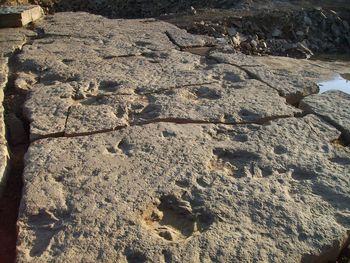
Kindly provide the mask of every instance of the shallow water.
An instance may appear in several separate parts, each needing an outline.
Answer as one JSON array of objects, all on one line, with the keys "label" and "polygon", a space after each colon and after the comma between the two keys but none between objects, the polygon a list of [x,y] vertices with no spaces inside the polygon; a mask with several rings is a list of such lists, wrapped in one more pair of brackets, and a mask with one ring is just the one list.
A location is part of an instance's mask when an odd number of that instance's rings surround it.
[{"label": "shallow water", "polygon": [[325,81],[318,83],[320,89],[320,93],[322,93],[329,90],[339,90],[344,92],[350,94],[350,73],[345,73],[347,74],[337,74],[333,79]]}]

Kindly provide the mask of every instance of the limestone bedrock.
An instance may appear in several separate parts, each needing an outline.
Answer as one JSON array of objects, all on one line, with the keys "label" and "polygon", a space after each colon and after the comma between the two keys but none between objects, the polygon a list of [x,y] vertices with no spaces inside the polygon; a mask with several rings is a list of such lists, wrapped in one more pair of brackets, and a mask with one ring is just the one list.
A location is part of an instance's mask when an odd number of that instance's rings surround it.
[{"label": "limestone bedrock", "polygon": [[302,100],[300,107],[304,109],[306,112],[311,113],[318,115],[322,117],[334,126],[338,128],[343,134],[345,140],[350,144],[350,118],[349,120],[350,112],[350,95],[344,92],[340,91],[328,91],[321,94],[310,96]]},{"label": "limestone bedrock", "polygon": [[276,74],[267,67],[259,67],[257,61],[255,65],[260,75],[252,74],[253,69],[248,70],[240,64],[249,64],[252,59],[241,54],[238,59],[226,61],[216,60],[218,54],[230,59],[229,54],[217,52],[209,58],[181,51],[184,48],[197,47],[201,45],[215,45],[215,40],[208,37],[190,35],[170,24],[154,20],[112,20],[83,13],[60,13],[37,24],[40,37],[24,47],[18,58],[20,70],[18,80],[19,88],[29,92],[29,98],[25,106],[25,113],[31,124],[31,138],[35,139],[56,134],[76,135],[115,129],[137,123],[145,123],[155,120],[177,120],[183,122],[239,123],[258,122],[283,116],[293,116],[301,111],[289,105],[292,97],[294,102],[306,95],[317,92],[317,88],[299,78],[297,84],[294,77]]},{"label": "limestone bedrock", "polygon": [[[326,262],[336,259],[349,236],[350,222],[350,150],[338,141],[343,132],[316,110],[303,111],[295,107],[303,98],[318,92],[318,86],[311,81],[295,74],[283,74],[251,57],[236,52],[212,38],[192,35],[170,24],[152,19],[142,20],[113,20],[85,13],[57,13],[36,24],[37,38],[26,44],[17,56],[15,89],[28,95],[23,112],[30,123],[31,144],[25,160],[24,187],[18,223],[17,262],[294,262]],[[206,56],[197,55],[193,50],[200,47],[210,48]]]},{"label": "limestone bedrock", "polygon": [[8,149],[8,144],[5,137],[6,133],[5,122],[5,111],[3,106],[4,100],[4,95],[6,87],[9,81],[9,60],[12,55],[16,50],[21,48],[26,41],[27,37],[30,37],[36,35],[33,32],[25,29],[0,29],[0,194],[1,196],[2,189],[5,185],[8,173],[8,166],[10,155]]}]

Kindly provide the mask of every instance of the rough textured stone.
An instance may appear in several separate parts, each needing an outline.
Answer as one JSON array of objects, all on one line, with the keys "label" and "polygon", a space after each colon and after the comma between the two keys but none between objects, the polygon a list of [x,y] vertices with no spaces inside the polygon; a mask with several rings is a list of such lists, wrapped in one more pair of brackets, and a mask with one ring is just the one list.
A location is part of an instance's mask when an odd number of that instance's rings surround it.
[{"label": "rough textured stone", "polygon": [[4,6],[0,7],[0,28],[7,27],[20,27],[24,26],[41,18],[44,16],[44,12],[40,6],[27,5],[24,5],[20,6],[14,6],[8,7]]},{"label": "rough textured stone", "polygon": [[350,224],[349,148],[336,144],[341,132],[323,119],[312,114],[297,118],[302,111],[288,104],[316,91],[295,74],[290,77],[264,64],[257,64],[254,58],[224,52],[224,47],[215,47],[205,56],[190,53],[183,46],[206,46],[206,42],[168,24],[154,20],[111,20],[83,13],[63,13],[48,17],[37,26],[38,38],[27,44],[17,58],[15,87],[19,92],[28,94],[24,107],[25,117],[30,121],[32,142],[25,161],[24,186],[18,224],[19,229],[17,262],[24,262],[266,262],[325,262],[336,259],[349,234]]},{"label": "rough textured stone", "polygon": [[[169,24],[153,20],[111,20],[83,13],[63,13],[50,17],[40,23],[39,38],[24,47],[19,57],[20,69],[16,82],[16,87],[23,92],[32,90],[25,107],[25,113],[32,125],[31,132],[31,139],[56,134],[65,134],[69,135],[90,133],[116,129],[128,125],[170,119],[182,122],[242,123],[250,122],[260,122],[267,119],[286,116],[292,116],[300,111],[287,104],[284,98],[279,96],[275,89],[248,74],[238,66],[217,62],[199,55],[181,51],[172,41],[183,47],[207,45],[208,41],[201,36],[194,36]],[[69,97],[60,93],[69,86]]]},{"label": "rough textured stone", "polygon": [[33,35],[30,31],[23,29],[0,29],[0,51],[1,57],[7,57],[11,55],[13,51],[20,47],[26,42],[27,36],[33,36]]},{"label": "rough textured stone", "polygon": [[193,35],[187,32],[186,30],[173,29],[171,30],[167,30],[166,32],[171,41],[175,44],[181,48],[198,47],[208,46],[212,46],[215,45],[216,40],[214,38],[206,36]]},{"label": "rough textured stone", "polygon": [[1,56],[0,59],[0,104],[1,102],[0,109],[0,195],[6,178],[6,174],[8,161],[8,155],[5,134],[4,109],[2,103],[3,103],[4,95],[4,89],[6,85],[8,76],[8,66],[7,68],[8,59]]},{"label": "rough textured stone", "polygon": [[260,57],[254,57],[260,64],[264,64],[266,65],[276,72],[282,72],[293,75],[299,75],[304,79],[308,79],[313,81],[317,83],[328,80],[332,79],[337,74],[347,74],[349,71],[350,61],[327,61],[314,58],[313,60],[297,59],[288,57],[274,56],[262,56]]},{"label": "rough textured stone", "polygon": [[[140,56],[117,57],[113,56],[106,58],[95,53],[91,58],[88,52],[84,52],[84,49],[92,50],[90,45],[84,44],[80,47],[73,43],[74,46],[80,48],[80,52],[72,48],[67,47],[58,52],[55,47],[48,44],[41,45],[40,41],[33,45],[25,47],[20,57],[23,62],[22,66],[24,71],[40,71],[41,82],[49,83],[55,81],[79,81],[97,83],[99,88],[112,91],[116,93],[122,94],[138,92],[151,92],[173,87],[198,84],[213,81],[210,72],[205,71],[201,62],[201,57],[179,51],[173,50],[165,52],[157,51],[151,51]],[[61,48],[56,41],[52,44]]]},{"label": "rough textured stone", "polygon": [[349,105],[350,101],[350,95],[340,91],[328,91],[321,94],[310,96],[302,100],[300,107],[309,113],[313,113],[318,115],[324,118],[341,131],[342,131],[344,137],[347,142],[350,143],[350,109]]},{"label": "rough textured stone", "polygon": [[56,84],[52,86],[37,86],[31,91],[24,108],[28,119],[31,123],[31,139],[50,135],[64,133],[68,135],[91,133],[111,130],[134,124],[139,124],[156,121],[194,122],[233,123],[263,122],[269,119],[281,117],[292,116],[300,111],[293,107],[288,105],[278,93],[259,81],[253,80],[247,80],[237,82],[223,81],[222,84],[217,83],[172,89],[145,95],[117,95],[101,92],[79,100],[72,100],[74,89],[68,84]]},{"label": "rough textured stone", "polygon": [[[4,113],[4,109],[2,105],[4,95],[3,94],[3,90],[6,84],[7,80],[7,71],[6,67],[3,67],[3,70],[0,71],[0,100],[1,104],[0,109],[0,194],[1,196],[3,186],[5,185],[8,169],[9,155],[5,135],[6,129],[5,131]],[[0,66],[4,66],[6,60],[1,60],[0,58]]]},{"label": "rough textured stone", "polygon": [[249,80],[241,82],[225,82],[221,85],[215,84],[204,85],[182,89],[177,89],[162,93],[153,94],[148,97],[149,104],[145,109],[135,116],[137,122],[144,120],[163,120],[172,119],[176,120],[205,122],[220,123],[232,123],[261,122],[266,119],[286,116],[290,116],[299,111],[286,103],[285,100],[267,86],[255,80]]},{"label": "rough textured stone", "polygon": [[[47,86],[39,85],[30,93],[29,97],[24,106],[24,111],[26,118],[31,122],[30,133],[31,140],[48,134],[64,134],[65,126],[69,108],[72,104],[74,91],[72,87],[68,84],[59,83]],[[40,106],[40,111],[35,109]]]},{"label": "rough textured stone", "polygon": [[320,260],[317,256],[322,254],[322,263],[336,256],[346,237],[350,224],[349,149],[337,147],[329,142],[339,137],[339,132],[321,120],[311,115],[302,119],[290,118],[277,121],[267,125],[243,125],[237,126],[158,123],[126,128],[120,131],[90,136],[39,140],[32,144],[27,155],[24,179],[24,195],[20,210],[19,227],[18,262],[60,262],[68,260],[75,262],[160,262],[239,261],[294,262]]},{"label": "rough textured stone", "polygon": [[9,58],[17,48],[22,46],[25,41],[27,36],[30,35],[29,31],[21,29],[0,29],[0,195],[4,184],[6,180],[8,168],[9,157],[9,153],[7,147],[7,142],[5,136],[6,131],[5,126],[3,101],[4,103],[4,91],[8,81],[9,68],[8,64],[9,62]]},{"label": "rough textured stone", "polygon": [[0,195],[2,194],[4,185],[6,181],[8,172],[9,154],[6,144],[0,144]]},{"label": "rough textured stone", "polygon": [[[64,131],[66,135],[75,135],[98,132],[109,131],[127,126],[129,125],[128,118],[128,114],[125,110],[126,110],[128,106],[135,106],[136,104],[133,105],[124,103],[126,97],[116,98],[115,102],[121,104],[113,105],[98,105],[100,104],[92,105],[77,105],[70,108],[65,129]],[[123,108],[124,104],[127,107]]]},{"label": "rough textured stone", "polygon": [[275,89],[283,96],[287,99],[289,103],[293,104],[297,104],[303,97],[313,94],[318,93],[319,89],[317,85],[312,81],[299,75],[294,75],[289,72],[287,73],[274,70],[265,65],[260,63],[254,58],[243,54],[238,52],[233,53],[213,52],[210,57],[222,63],[227,63],[238,66],[243,69],[252,77],[258,79],[271,87]]}]

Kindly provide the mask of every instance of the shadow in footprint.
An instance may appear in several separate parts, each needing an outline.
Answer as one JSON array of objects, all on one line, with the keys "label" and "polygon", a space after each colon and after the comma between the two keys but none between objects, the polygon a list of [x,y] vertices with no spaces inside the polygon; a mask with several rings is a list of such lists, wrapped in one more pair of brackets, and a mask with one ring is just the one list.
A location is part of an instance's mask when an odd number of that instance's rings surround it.
[{"label": "shadow in footprint", "polygon": [[[181,199],[174,195],[166,195],[161,198],[159,205],[148,210],[143,214],[143,218],[147,225],[161,237],[169,241],[184,240],[196,233],[205,231],[214,221],[214,217],[208,212],[201,209],[194,209],[189,202]],[[196,210],[196,213],[192,210]]]},{"label": "shadow in footprint", "polygon": [[220,148],[213,149],[213,153],[216,157],[216,162],[217,162],[215,167],[225,166],[226,167],[231,167],[231,176],[238,178],[247,176],[247,173],[256,174],[258,169],[262,176],[267,176],[273,173],[268,167],[261,167],[257,163],[261,160],[261,156],[256,153],[251,152],[243,150],[239,150]]},{"label": "shadow in footprint", "polygon": [[34,257],[42,255],[46,250],[50,244],[50,242],[54,235],[57,233],[58,229],[53,226],[56,222],[56,221],[51,215],[44,211],[42,211],[37,215],[33,216],[29,218],[29,224],[31,225],[35,225],[35,232],[36,238],[33,245],[31,250],[30,251],[30,257]]}]

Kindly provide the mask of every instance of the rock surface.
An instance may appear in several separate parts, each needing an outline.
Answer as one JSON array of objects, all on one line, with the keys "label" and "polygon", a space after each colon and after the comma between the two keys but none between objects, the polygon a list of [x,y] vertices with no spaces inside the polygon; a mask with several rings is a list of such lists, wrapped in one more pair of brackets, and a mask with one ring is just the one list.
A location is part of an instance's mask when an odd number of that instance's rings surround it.
[{"label": "rock surface", "polygon": [[0,27],[4,27],[8,28],[9,27],[22,27],[43,17],[44,13],[43,9],[39,6],[27,5],[20,5],[22,6],[12,7],[0,6]]},{"label": "rock surface", "polygon": [[299,76],[301,75],[294,75],[289,72],[287,73],[274,70],[265,65],[258,62],[258,60],[250,56],[247,56],[241,53],[232,53],[228,54],[225,52],[215,52],[217,51],[211,53],[209,57],[214,59],[222,63],[228,63],[239,67],[246,71],[248,75],[259,80],[273,88],[279,92],[283,96],[287,99],[289,103],[294,104],[298,103],[302,97],[307,96],[311,94],[317,93],[319,90],[318,86],[313,82],[305,78]]},{"label": "rock surface", "polygon": [[[319,114],[311,114],[301,117],[303,111],[289,104],[298,104],[301,99],[319,91],[309,78],[281,72],[240,53],[234,53],[222,43],[212,43],[207,39],[190,35],[172,25],[155,20],[113,20],[83,13],[63,13],[48,17],[35,27],[38,37],[25,45],[14,61],[16,78],[12,84],[18,93],[27,95],[23,112],[30,125],[31,144],[25,158],[24,187],[18,222],[17,262],[187,262],[326,262],[336,259],[349,237],[350,221],[350,148],[336,143],[342,133]],[[194,54],[193,47],[208,48],[206,55]]]},{"label": "rock surface", "polygon": [[[304,83],[308,80],[278,75],[264,66],[264,73],[257,67],[256,74],[252,74],[253,70],[226,60],[213,60],[214,55],[208,58],[179,50],[178,46],[184,49],[208,44],[201,36],[195,37],[169,24],[153,20],[112,20],[82,13],[62,13],[49,18],[44,22],[38,24],[40,37],[31,44],[24,47],[19,59],[21,71],[16,82],[24,86],[23,91],[30,90],[29,98],[25,105],[25,113],[31,124],[31,139],[57,134],[83,134],[111,130],[128,125],[145,123],[156,120],[175,120],[181,122],[237,123],[258,122],[278,117],[293,116],[301,111],[288,105],[306,95],[317,92],[317,87]],[[242,63],[254,63],[256,61],[237,53]],[[76,29],[76,22],[83,19],[85,27]],[[286,85],[280,85],[283,80]],[[217,53],[223,56],[227,54]]]},{"label": "rock surface", "polygon": [[8,58],[1,56],[0,59],[0,104],[1,102],[0,109],[0,195],[1,195],[3,187],[5,183],[7,173],[7,169],[9,156],[5,135],[6,131],[5,129],[4,114],[3,99],[4,101],[4,89],[6,86],[8,75],[8,67],[7,69]]},{"label": "rock surface", "polygon": [[4,94],[6,86],[8,82],[9,68],[9,58],[16,49],[20,47],[25,43],[27,36],[34,35],[27,30],[21,29],[1,29],[0,32],[0,194],[3,187],[6,181],[7,172],[8,172],[9,153],[5,136],[6,131],[5,124],[5,111],[3,106],[4,100]]},{"label": "rock surface", "polygon": [[306,111],[306,112],[315,114],[320,116],[339,129],[343,134],[345,140],[350,144],[350,122],[349,118],[350,114],[350,109],[349,105],[350,101],[350,95],[340,91],[328,91],[321,94],[310,96],[302,100],[300,107]]},{"label": "rock surface", "polygon": [[216,40],[214,38],[206,36],[200,36],[196,35],[196,36],[189,33],[185,30],[181,30],[178,29],[174,30],[167,30],[167,34],[170,40],[175,44],[181,48],[195,47],[210,46],[215,45]]},{"label": "rock surface", "polygon": [[58,84],[46,86],[36,86],[31,92],[25,106],[25,112],[31,122],[31,139],[57,134],[76,135],[111,130],[130,125],[146,123],[156,121],[171,121],[187,123],[195,122],[202,123],[238,123],[261,122],[280,117],[292,116],[300,111],[286,103],[284,99],[275,91],[266,85],[255,80],[244,80],[246,81],[216,83],[204,85],[197,85],[184,88],[176,88],[145,95],[122,95],[100,92],[93,96],[92,95],[80,100],[72,100],[74,88],[67,84]]},{"label": "rock surface", "polygon": [[346,238],[350,223],[349,204],[350,198],[349,171],[349,149],[340,150],[329,142],[339,137],[339,131],[314,116],[308,116],[302,119],[292,118],[280,120],[267,125],[241,125],[237,126],[158,123],[128,128],[118,131],[91,136],[40,140],[32,144],[27,155],[24,179],[25,183],[19,223],[20,230],[18,252],[18,261],[23,262],[60,262],[68,259],[75,262],[165,262],[234,261],[245,262],[258,261],[291,262],[310,261],[323,253],[323,262],[336,256]]}]

